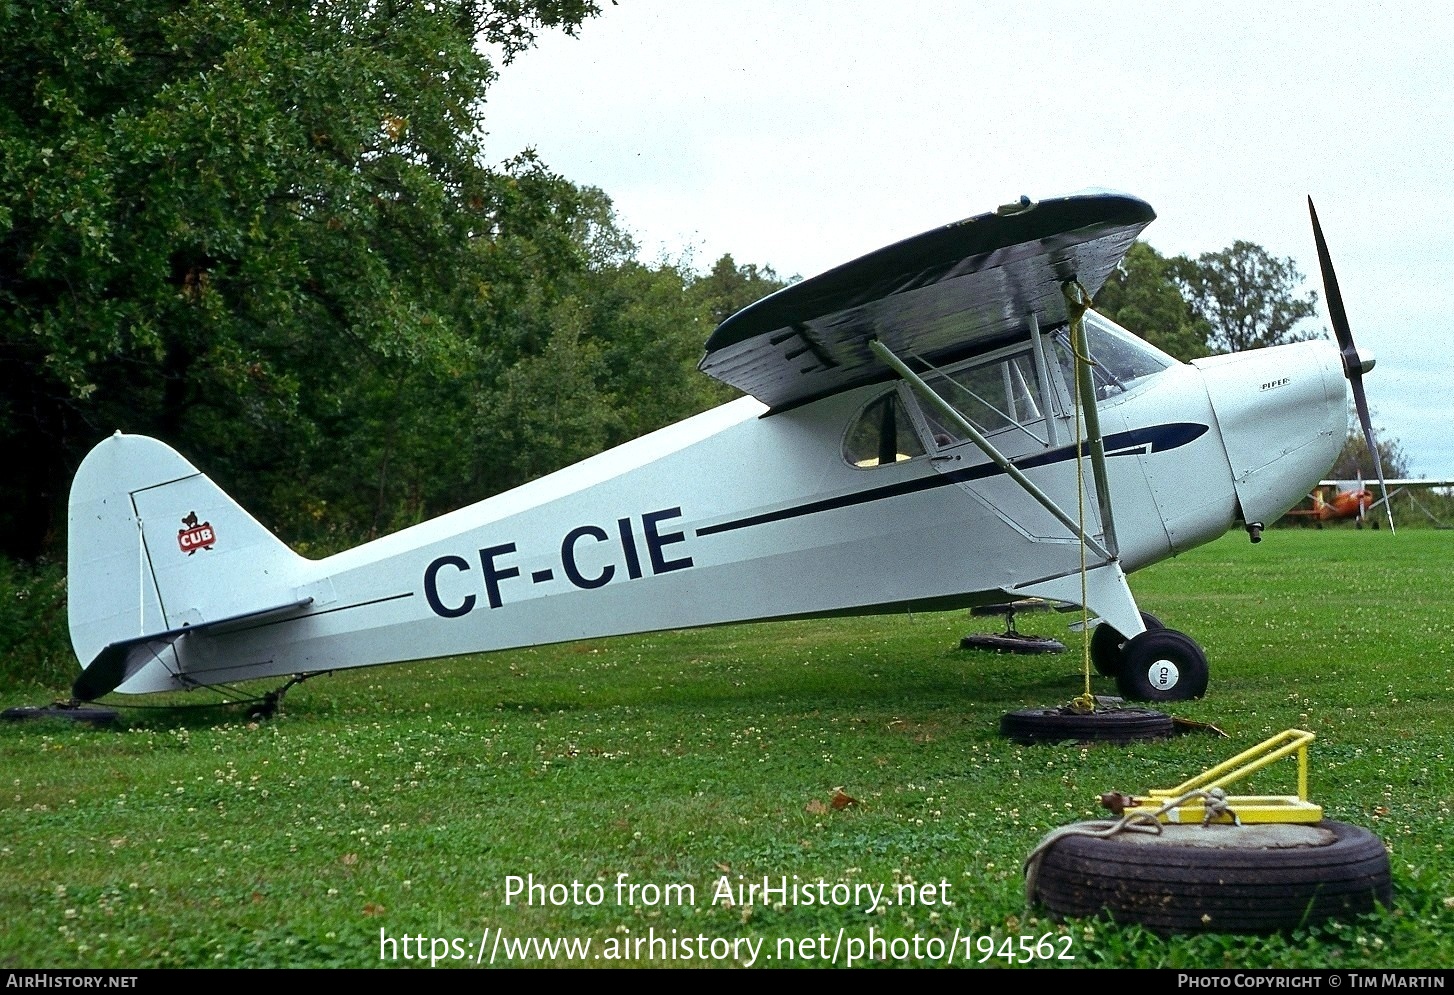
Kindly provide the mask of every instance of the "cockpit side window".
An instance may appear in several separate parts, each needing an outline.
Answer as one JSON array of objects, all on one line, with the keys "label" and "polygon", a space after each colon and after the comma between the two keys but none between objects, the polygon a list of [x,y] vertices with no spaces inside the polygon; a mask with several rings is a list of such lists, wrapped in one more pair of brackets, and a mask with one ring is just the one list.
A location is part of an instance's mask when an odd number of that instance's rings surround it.
[{"label": "cockpit side window", "polygon": [[[925,380],[933,390],[984,435],[989,436],[1013,429],[1044,445],[1043,432],[1031,427],[1044,421],[1042,403],[1045,396],[1041,391],[1032,354],[1026,351],[929,377]],[[957,426],[949,424],[940,412],[921,404],[924,416],[937,446],[943,447],[959,442],[962,434]]]},{"label": "cockpit side window", "polygon": [[905,461],[925,454],[925,450],[916,433],[912,419],[897,390],[892,390],[867,405],[850,425],[844,437],[843,456],[850,465],[862,468],[876,467]]}]

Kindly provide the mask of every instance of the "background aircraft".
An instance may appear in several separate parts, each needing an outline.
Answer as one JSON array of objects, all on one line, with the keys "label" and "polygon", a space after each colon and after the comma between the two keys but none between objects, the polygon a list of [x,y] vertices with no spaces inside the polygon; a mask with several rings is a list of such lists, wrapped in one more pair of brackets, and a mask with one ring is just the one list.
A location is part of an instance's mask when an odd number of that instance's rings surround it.
[{"label": "background aircraft", "polygon": [[[1359,478],[1354,480],[1322,480],[1309,497],[1311,507],[1290,509],[1285,517],[1305,519],[1314,522],[1320,529],[1326,522],[1353,521],[1360,530],[1366,520],[1375,529],[1379,528],[1379,518],[1375,511],[1386,499],[1380,498]],[[1454,488],[1454,479],[1394,478],[1384,481],[1390,499],[1408,490]],[[1420,507],[1437,524],[1439,520],[1430,512]]]},{"label": "background aircraft", "polygon": [[1314,213],[1313,220],[1337,342],[1313,341],[1180,363],[1086,308],[1155,212],[1133,196],[1094,193],[1019,203],[912,237],[773,294],[726,319],[709,339],[700,369],[749,395],[463,509],[318,561],[296,555],[177,452],[153,438],[117,435],[97,445],[76,473],[69,504],[69,624],[82,672],[72,690],[77,699],[186,688],[638,632],[764,619],[945,609],[1033,596],[1081,607],[1098,618],[1095,661],[1129,699],[1173,700],[1200,696],[1207,686],[1208,660],[1194,640],[1140,613],[1125,574],[1216,538],[1240,522],[1253,540],[1326,474],[1346,436],[1349,386],[1373,451],[1361,376],[1373,363],[1355,350]]}]

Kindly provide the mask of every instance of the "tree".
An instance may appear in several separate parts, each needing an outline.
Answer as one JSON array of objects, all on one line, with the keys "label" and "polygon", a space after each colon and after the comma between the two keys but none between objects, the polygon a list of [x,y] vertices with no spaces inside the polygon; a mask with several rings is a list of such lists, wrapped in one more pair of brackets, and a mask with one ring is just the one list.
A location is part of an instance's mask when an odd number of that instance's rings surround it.
[{"label": "tree", "polygon": [[1298,323],[1316,314],[1317,293],[1299,294],[1304,277],[1291,258],[1274,258],[1259,244],[1238,240],[1228,249],[1200,255],[1195,261],[1183,255],[1168,260],[1168,274],[1177,283],[1194,316],[1206,321],[1212,331],[1208,342],[1215,351],[1239,351],[1267,347],[1316,337],[1316,333],[1297,330]]},{"label": "tree", "polygon": [[[1350,412],[1350,422],[1354,427],[1350,429],[1344,446],[1333,466],[1329,471],[1327,479],[1352,480],[1361,477],[1366,482],[1377,482],[1377,473],[1361,428],[1357,426],[1356,415]],[[1386,478],[1402,478],[1411,476],[1408,456],[1402,449],[1398,441],[1385,432],[1375,430],[1379,458]]]},{"label": "tree", "polygon": [[644,265],[634,258],[635,248],[627,240],[620,256],[607,258],[576,276],[549,311],[550,337],[541,354],[522,359],[503,378],[499,390],[480,396],[477,405],[479,423],[492,426],[490,437],[479,442],[499,470],[491,488],[511,486],[692,415],[726,399],[726,392],[695,369],[712,326],[707,310],[691,291],[694,275],[673,264]]},{"label": "tree", "polygon": [[1210,326],[1205,320],[1196,316],[1170,272],[1170,262],[1147,243],[1136,241],[1095,297],[1095,309],[1179,360],[1187,361],[1209,355]]},{"label": "tree", "polygon": [[[544,304],[589,261],[579,233],[590,207],[582,193],[528,157],[492,169],[481,148],[483,98],[496,70],[483,45],[507,62],[547,27],[572,32],[598,9],[592,0],[347,0],[309,5],[227,0],[203,4],[142,0],[58,4],[21,0],[0,7],[0,85],[8,97],[0,109],[0,463],[0,553],[32,558],[55,543],[67,480],[89,445],[114,429],[150,432],[209,460],[209,468],[269,521],[316,503],[303,485],[336,454],[363,446],[359,426],[387,441],[414,432],[438,440],[440,425],[404,425],[402,402],[430,401],[437,414],[545,345]],[[375,467],[385,487],[399,449],[384,441]]]},{"label": "tree", "polygon": [[751,263],[739,266],[730,254],[723,254],[708,273],[693,282],[692,291],[707,307],[714,327],[745,307],[798,279],[782,279],[771,265],[761,266]]}]

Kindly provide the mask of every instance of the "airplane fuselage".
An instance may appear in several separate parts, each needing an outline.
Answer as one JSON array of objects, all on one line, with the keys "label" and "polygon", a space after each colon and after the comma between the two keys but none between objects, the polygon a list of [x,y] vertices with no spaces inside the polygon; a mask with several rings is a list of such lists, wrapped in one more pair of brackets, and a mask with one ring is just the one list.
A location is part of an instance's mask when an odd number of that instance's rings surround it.
[{"label": "airplane fuselage", "polygon": [[[248,535],[258,526],[185,461],[151,440],[121,436],[99,446],[130,447],[112,461],[135,466],[175,458],[167,483],[131,493],[152,572],[141,579],[135,625],[112,613],[88,636],[84,617],[76,650],[84,661],[122,626],[140,634],[230,619],[252,605],[297,604],[296,610],[189,633],[128,679],[118,690],[142,692],[642,632],[773,618],[949,608],[1033,593],[1080,570],[1081,549],[1075,538],[969,441],[934,437],[929,416],[905,385],[879,382],[774,413],[750,397],[734,401],[485,501],[325,559],[311,561],[265,550],[269,536],[228,559],[230,537]],[[1326,472],[1346,432],[1346,400],[1336,352],[1321,342],[1189,365],[1175,364],[1098,402],[1122,570],[1130,572],[1222,535],[1237,519],[1272,521]],[[1066,377],[1051,373],[1034,412],[991,434],[991,441],[1060,506],[1084,517],[1086,533],[1105,539],[1087,459],[1076,459],[1074,409]],[[890,393],[911,414],[923,453],[855,459],[849,437]],[[1138,630],[1130,595],[1090,606],[1129,633]],[[1011,346],[969,361],[993,363],[1023,347]],[[117,555],[116,573],[133,570]]]}]

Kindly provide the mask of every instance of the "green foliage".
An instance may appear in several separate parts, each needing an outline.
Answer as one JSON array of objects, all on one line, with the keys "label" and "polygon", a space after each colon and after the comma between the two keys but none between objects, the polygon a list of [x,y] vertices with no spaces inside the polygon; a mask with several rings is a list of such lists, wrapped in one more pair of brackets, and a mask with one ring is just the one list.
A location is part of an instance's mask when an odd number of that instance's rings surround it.
[{"label": "green foliage", "polygon": [[797,280],[799,278],[782,279],[773,267],[754,264],[737,265],[731,254],[725,254],[714,263],[711,270],[694,283],[694,293],[707,307],[714,327],[741,309]]},{"label": "green foliage", "polygon": [[1304,277],[1292,260],[1273,257],[1260,245],[1240,240],[1225,250],[1200,254],[1195,260],[1183,255],[1166,258],[1145,242],[1136,242],[1096,296],[1096,309],[1176,358],[1186,361],[1215,353],[1261,348],[1316,337],[1316,333],[1298,329],[1301,322],[1316,315],[1316,292],[1299,293]]},{"label": "green foliage", "polygon": [[196,455],[271,521],[289,518],[279,481],[305,479],[322,464],[319,418],[374,417],[391,389],[429,392],[465,372],[486,380],[543,342],[539,298],[587,263],[577,232],[589,199],[527,157],[500,168],[487,167],[480,144],[483,99],[495,72],[484,43],[509,60],[547,26],[572,31],[597,8],[586,0],[450,0],[433,4],[354,1],[300,7],[257,2],[48,4],[29,0],[0,7],[1,83],[7,95],[0,119],[0,399],[0,458],[7,467],[0,549],[31,558],[54,539],[66,479],[89,445],[114,428],[155,434]]},{"label": "green foliage", "polygon": [[1208,340],[1211,330],[1206,320],[1195,315],[1171,273],[1171,262],[1146,243],[1137,240],[1132,246],[1115,271],[1098,292],[1095,303],[1096,310],[1179,360],[1187,361],[1209,355],[1211,350]]},{"label": "green foliage", "polygon": [[[672,264],[645,265],[635,260],[636,247],[618,226],[608,199],[598,190],[569,187],[558,195],[561,203],[574,196],[573,213],[563,215],[580,263],[547,281],[520,284],[529,292],[514,308],[514,320],[440,377],[419,369],[394,378],[365,377],[324,396],[332,407],[312,409],[307,422],[317,434],[315,472],[297,481],[277,478],[275,486],[297,497],[283,523],[284,534],[302,538],[318,550],[339,548],[358,538],[385,533],[501,491],[674,422],[727,399],[727,391],[695,370],[711,325],[695,289],[699,277]],[[339,521],[364,523],[364,529],[326,531]]]},{"label": "green foliage", "polygon": [[[1350,412],[1350,421],[1352,425],[1343,448],[1328,475],[1328,479],[1353,480],[1361,476],[1366,482],[1377,481],[1377,475],[1367,443],[1357,422],[1356,415]],[[1408,457],[1397,440],[1385,433],[1376,431],[1379,459],[1386,478],[1410,477],[1411,473]]]},{"label": "green foliage", "polygon": [[65,595],[66,587],[64,573],[59,566],[45,563],[22,565],[0,556],[0,686],[11,688],[48,687],[59,689],[68,687],[75,674],[75,661],[68,635]]},{"label": "green foliage", "polygon": [[0,552],[28,560],[60,546],[68,480],[89,447],[114,429],[155,435],[178,449],[304,553],[323,554],[461,506],[726,400],[730,392],[694,371],[719,309],[735,309],[782,285],[770,267],[736,267],[727,256],[704,278],[673,264],[641,265],[604,192],[568,183],[527,153],[495,167],[483,155],[485,97],[498,68],[550,27],[572,32],[597,9],[589,0],[453,0],[432,4],[357,0],[304,7],[234,0],[200,6],[148,0],[59,6],[25,2],[0,7],[1,81],[10,97],[0,117],[0,370]]},{"label": "green foliage", "polygon": [[1178,285],[1195,318],[1205,321],[1212,331],[1208,342],[1214,350],[1233,352],[1267,347],[1316,337],[1315,333],[1300,331],[1297,324],[1316,315],[1316,292],[1299,293],[1304,277],[1291,258],[1275,258],[1259,245],[1238,239],[1229,249],[1202,254],[1195,260],[1180,255],[1168,261],[1168,274]]}]

